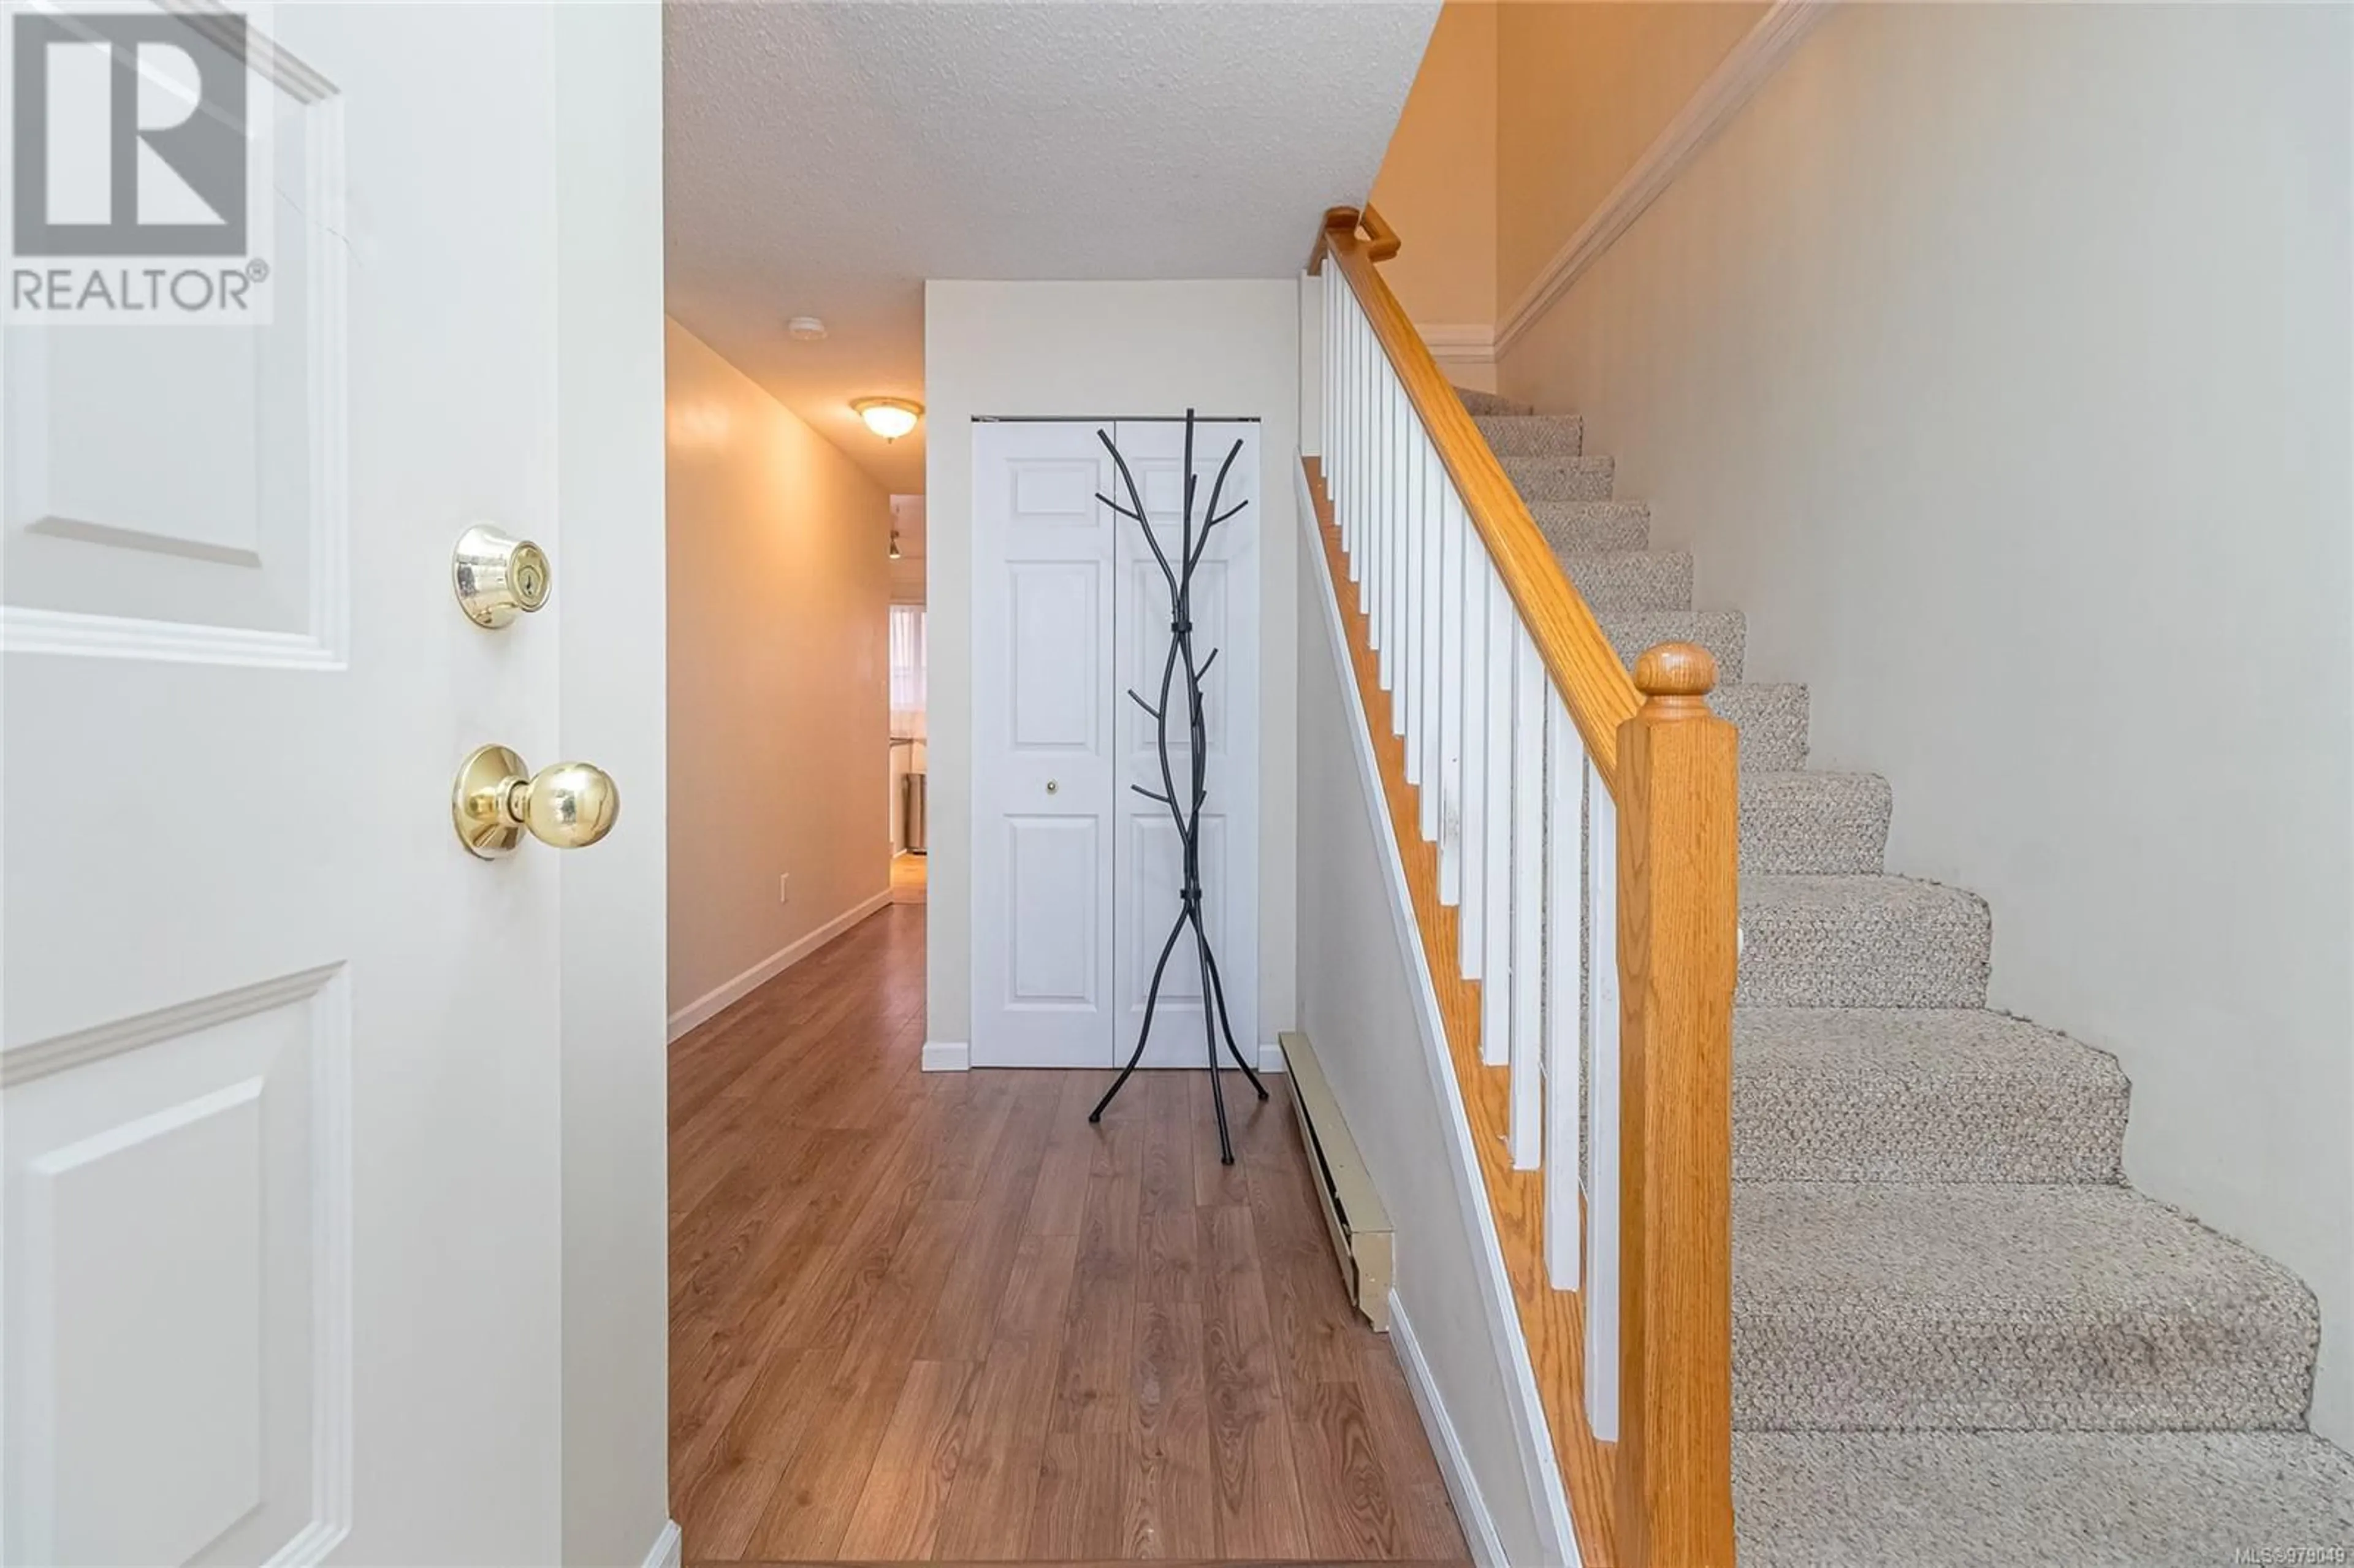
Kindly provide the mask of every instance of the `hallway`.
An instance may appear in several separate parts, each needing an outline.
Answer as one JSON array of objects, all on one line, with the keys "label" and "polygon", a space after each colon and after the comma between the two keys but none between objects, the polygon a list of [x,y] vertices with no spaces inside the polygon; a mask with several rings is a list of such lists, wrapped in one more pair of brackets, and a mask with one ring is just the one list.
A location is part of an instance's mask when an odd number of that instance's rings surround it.
[{"label": "hallway", "polygon": [[1392,1348],[1348,1308],[1280,1076],[1264,1107],[1231,1075],[1238,1164],[1219,1166],[1199,1074],[1141,1074],[1096,1128],[1084,1116],[1109,1074],[1022,1072],[922,1075],[925,908],[894,904],[675,1044],[671,1065],[672,1494],[689,1563],[863,1561],[1464,1561],[1464,1542]]}]

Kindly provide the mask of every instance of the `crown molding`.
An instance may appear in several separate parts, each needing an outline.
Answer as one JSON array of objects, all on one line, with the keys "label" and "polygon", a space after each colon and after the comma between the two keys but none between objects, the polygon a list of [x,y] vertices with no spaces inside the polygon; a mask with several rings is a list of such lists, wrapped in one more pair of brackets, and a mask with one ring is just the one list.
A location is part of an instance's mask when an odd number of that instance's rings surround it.
[{"label": "crown molding", "polygon": [[1497,353],[1494,328],[1485,324],[1440,324],[1424,325],[1416,323],[1416,330],[1437,362],[1443,365],[1492,366]]}]

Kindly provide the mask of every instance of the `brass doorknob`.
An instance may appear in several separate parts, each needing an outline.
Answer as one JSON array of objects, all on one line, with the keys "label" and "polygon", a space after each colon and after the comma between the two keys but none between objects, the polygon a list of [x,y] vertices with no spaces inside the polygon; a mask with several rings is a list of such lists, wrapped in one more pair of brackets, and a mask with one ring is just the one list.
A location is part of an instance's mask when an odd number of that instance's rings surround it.
[{"label": "brass doorknob", "polygon": [[567,849],[591,845],[605,837],[619,817],[619,789],[602,769],[583,762],[557,763],[531,775],[522,758],[510,748],[494,745],[479,747],[461,763],[452,792],[452,816],[459,836],[470,853],[485,859],[501,858],[515,850],[525,831],[553,847]]}]

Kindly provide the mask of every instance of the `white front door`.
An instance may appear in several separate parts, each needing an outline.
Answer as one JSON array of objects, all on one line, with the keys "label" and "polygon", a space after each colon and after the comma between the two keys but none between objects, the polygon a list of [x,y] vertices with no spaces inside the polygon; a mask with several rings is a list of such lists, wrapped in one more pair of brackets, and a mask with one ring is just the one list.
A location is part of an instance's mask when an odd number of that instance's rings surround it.
[{"label": "white front door", "polygon": [[1114,533],[1097,496],[1112,490],[1111,464],[1091,423],[985,422],[974,428],[973,686],[975,696],[973,934],[976,986],[970,1059],[974,1066],[1102,1066],[1113,1028],[1112,961],[1115,728],[1108,699],[1113,671]]},{"label": "white front door", "polygon": [[[10,327],[5,340],[5,1562],[17,1563],[550,1562],[560,1552],[562,1356],[557,852],[532,841],[494,863],[461,849],[449,810],[459,760],[489,741],[555,762],[567,542],[554,512],[557,399],[553,13],[546,7],[279,5],[261,15],[278,48],[249,108],[273,123],[273,324]],[[475,522],[542,541],[554,559],[555,609],[493,631],[465,620],[451,591],[451,546]],[[616,836],[663,830],[624,810]]]},{"label": "white front door", "polygon": [[[1194,527],[1200,557],[1189,595],[1195,663],[1209,665],[1201,681],[1206,733],[1205,798],[1196,832],[1205,928],[1234,1039],[1246,1061],[1257,1064],[1258,693],[1259,428],[1256,422],[1200,422],[1193,427]],[[1113,799],[1118,818],[1115,991],[1119,1003],[1116,1059],[1124,1064],[1138,1043],[1161,954],[1168,953],[1142,1065],[1204,1067],[1209,1048],[1202,1001],[1204,965],[1191,927],[1175,932],[1183,866],[1180,834],[1169,807],[1138,791],[1166,793],[1155,718],[1126,694],[1161,706],[1164,673],[1168,673],[1169,768],[1180,804],[1191,810],[1191,756],[1183,671],[1170,665],[1173,606],[1168,579],[1140,526],[1123,517],[1117,527],[1119,662],[1115,681],[1120,746]],[[1175,421],[1121,421],[1115,432],[1171,569],[1181,569],[1184,425]],[[1201,538],[1214,489],[1224,523]]]}]

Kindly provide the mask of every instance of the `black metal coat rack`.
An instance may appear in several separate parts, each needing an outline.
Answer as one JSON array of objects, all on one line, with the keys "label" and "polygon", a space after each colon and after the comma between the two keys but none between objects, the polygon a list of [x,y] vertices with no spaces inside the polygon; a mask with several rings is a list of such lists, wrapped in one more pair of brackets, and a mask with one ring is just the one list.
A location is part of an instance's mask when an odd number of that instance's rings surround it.
[{"label": "black metal coat rack", "polygon": [[[1118,514],[1136,522],[1167,583],[1172,603],[1171,639],[1155,705],[1131,688],[1128,696],[1154,719],[1163,790],[1130,788],[1169,809],[1182,853],[1179,909],[1153,973],[1138,1041],[1130,1057],[1087,1118],[1095,1124],[1136,1069],[1148,1043],[1167,966],[1182,935],[1191,927],[1201,977],[1207,1063],[1224,1164],[1235,1163],[1223,1093],[1218,1047],[1222,1033],[1225,1047],[1263,1103],[1269,1094],[1235,1043],[1216,960],[1203,920],[1198,830],[1206,796],[1206,733],[1201,681],[1218,656],[1215,648],[1197,666],[1193,651],[1191,594],[1195,574],[1214,532],[1248,506],[1247,498],[1219,511],[1224,484],[1245,442],[1236,439],[1218,470],[1197,535],[1195,528],[1194,410],[1184,415],[1182,507],[1177,563],[1173,565],[1150,524],[1140,489],[1109,432],[1099,429],[1098,437],[1111,456],[1129,502],[1127,507],[1101,493],[1096,497]],[[1182,669],[1189,747],[1190,791],[1181,799],[1171,753],[1170,722],[1172,690]]]}]

